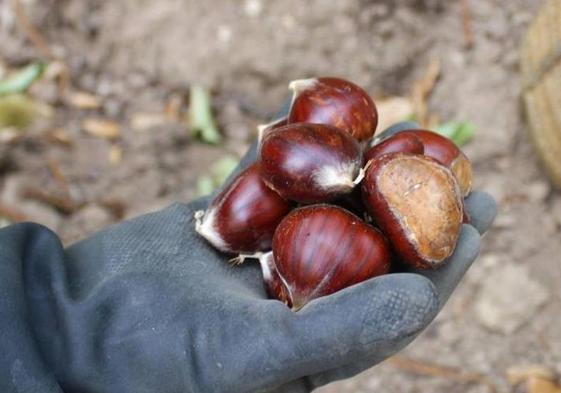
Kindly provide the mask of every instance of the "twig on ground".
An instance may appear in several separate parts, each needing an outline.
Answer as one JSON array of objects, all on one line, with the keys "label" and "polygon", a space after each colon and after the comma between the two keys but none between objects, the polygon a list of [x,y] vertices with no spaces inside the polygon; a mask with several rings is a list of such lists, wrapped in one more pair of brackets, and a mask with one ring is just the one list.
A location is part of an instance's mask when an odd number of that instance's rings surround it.
[{"label": "twig on ground", "polygon": [[440,75],[440,61],[434,57],[430,62],[426,71],[422,78],[414,82],[412,89],[411,98],[417,122],[423,127],[429,127],[431,116],[428,110],[428,99]]},{"label": "twig on ground", "polygon": [[465,45],[467,49],[472,49],[475,43],[475,38],[472,26],[472,18],[470,8],[467,0],[461,0],[461,12],[463,29],[464,35]]},{"label": "twig on ground", "polygon": [[53,195],[38,188],[34,187],[28,187],[23,191],[22,196],[25,198],[33,199],[51,206],[60,212],[64,214],[71,214],[75,212],[85,205],[82,203],[78,203],[66,196]]}]

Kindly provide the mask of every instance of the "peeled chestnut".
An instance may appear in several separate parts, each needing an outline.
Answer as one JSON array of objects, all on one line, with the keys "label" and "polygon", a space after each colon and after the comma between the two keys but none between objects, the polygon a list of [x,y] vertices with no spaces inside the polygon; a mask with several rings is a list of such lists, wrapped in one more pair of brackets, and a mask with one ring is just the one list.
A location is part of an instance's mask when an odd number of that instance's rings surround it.
[{"label": "peeled chestnut", "polygon": [[357,283],[388,272],[390,267],[391,257],[389,245],[383,235],[377,230],[361,221],[358,217],[340,207],[328,205],[313,205],[294,210],[282,220],[274,234],[273,243],[274,262],[281,282],[285,287],[286,291],[280,291],[280,300],[292,305],[293,309],[297,310],[313,299],[330,294]]},{"label": "peeled chestnut", "polygon": [[293,98],[288,117],[288,123],[303,122],[325,124],[334,126],[350,134],[360,142],[368,140],[374,135],[378,120],[377,109],[372,99],[362,88],[346,80],[333,77],[315,78],[292,81],[288,86],[293,92]]},{"label": "peeled chestnut", "polygon": [[411,130],[406,133],[413,133],[420,138],[424,146],[424,154],[429,157],[433,158],[444,165],[450,168],[457,179],[463,196],[467,196],[471,190],[473,179],[473,171],[470,161],[464,153],[455,145],[453,141],[443,136],[431,131],[425,130]]},{"label": "peeled chestnut", "polygon": [[397,153],[391,153],[372,160],[362,184],[363,199],[367,209],[384,234],[388,237],[393,249],[402,261],[414,267],[426,269],[439,267],[454,251],[460,232],[463,215],[463,200],[457,181],[449,169],[435,160],[426,156]]},{"label": "peeled chestnut", "polygon": [[422,140],[412,132],[403,131],[379,142],[366,151],[364,155],[364,161],[367,162],[372,159],[379,157],[385,154],[396,152],[415,154],[424,154],[424,146]]},{"label": "peeled chestnut", "polygon": [[302,123],[293,123],[277,129],[266,135],[262,143],[259,155],[261,163],[261,174],[265,183],[286,199],[302,203],[312,203],[329,201],[351,192],[362,176],[358,176],[361,172],[362,154],[359,144],[347,133],[328,125]]},{"label": "peeled chestnut", "polygon": [[268,188],[262,180],[260,174],[259,164],[255,163],[243,171],[213,199],[206,211],[199,211],[195,213],[196,223],[196,231],[220,251],[231,253],[252,253],[270,249],[274,232],[281,219],[291,210],[291,205],[274,191]]}]

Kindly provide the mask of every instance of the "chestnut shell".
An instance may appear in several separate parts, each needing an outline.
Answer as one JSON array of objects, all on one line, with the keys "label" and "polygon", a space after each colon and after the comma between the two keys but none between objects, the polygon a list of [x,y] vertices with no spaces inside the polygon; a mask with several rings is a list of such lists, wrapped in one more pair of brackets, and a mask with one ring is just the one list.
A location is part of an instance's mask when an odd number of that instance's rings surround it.
[{"label": "chestnut shell", "polygon": [[453,141],[437,133],[427,130],[412,130],[404,132],[414,134],[422,140],[424,147],[424,155],[433,158],[442,164],[450,168],[457,179],[463,196],[467,196],[471,190],[473,179],[473,172],[470,160],[467,157],[454,143]]},{"label": "chestnut shell", "polygon": [[364,161],[367,162],[372,159],[374,159],[386,154],[397,152],[415,154],[424,154],[424,146],[422,141],[415,133],[404,131],[406,132],[401,132],[381,141],[370,148],[364,153]]},{"label": "chestnut shell", "polygon": [[288,117],[288,123],[303,122],[325,124],[334,126],[348,133],[361,142],[369,139],[374,135],[378,121],[378,114],[375,104],[367,92],[355,84],[344,79],[333,77],[322,77],[310,79],[292,81],[289,86],[294,94]]},{"label": "chestnut shell", "polygon": [[362,154],[359,144],[348,134],[332,126],[318,124],[300,123],[294,123],[277,129],[266,135],[260,148],[261,174],[263,179],[268,186],[276,191],[283,197],[297,202],[304,203],[326,202],[351,192],[355,185],[353,181],[359,173],[362,161]]},{"label": "chestnut shell", "polygon": [[275,263],[280,277],[286,288],[286,293],[294,308],[298,309],[314,298],[327,295],[357,283],[388,272],[390,267],[391,257],[389,244],[380,231],[366,224],[353,214],[339,207],[325,204],[305,207],[294,210],[284,218],[277,228],[273,240],[273,251]]},{"label": "chestnut shell", "polygon": [[238,253],[252,253],[270,249],[274,232],[281,219],[291,210],[291,204],[265,185],[260,176],[259,163],[255,163],[243,171],[213,199],[195,229],[214,246],[223,252]]},{"label": "chestnut shell", "polygon": [[389,240],[395,253],[406,263],[414,267],[427,269],[439,267],[454,251],[460,232],[463,215],[463,201],[457,181],[449,169],[431,158],[424,156],[399,153],[390,153],[373,160],[362,183],[363,196],[366,207],[375,221]]}]

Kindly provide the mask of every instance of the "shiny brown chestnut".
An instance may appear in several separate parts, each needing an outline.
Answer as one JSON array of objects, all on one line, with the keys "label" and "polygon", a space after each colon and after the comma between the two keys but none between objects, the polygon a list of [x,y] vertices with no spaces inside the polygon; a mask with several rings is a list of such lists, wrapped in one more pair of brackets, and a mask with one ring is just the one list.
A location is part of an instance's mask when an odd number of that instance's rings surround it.
[{"label": "shiny brown chestnut", "polygon": [[261,179],[259,164],[255,163],[243,171],[213,199],[206,211],[199,211],[195,213],[196,223],[196,231],[220,251],[231,253],[244,253],[248,254],[270,249],[274,232],[281,219],[291,210],[291,205],[274,191],[268,188]]},{"label": "shiny brown chestnut", "polygon": [[413,133],[420,138],[424,145],[424,154],[429,157],[433,158],[442,164],[450,168],[457,179],[463,196],[467,196],[471,190],[473,179],[473,172],[470,160],[467,157],[454,143],[453,141],[441,135],[431,131],[425,130],[412,130],[403,132]]},{"label": "shiny brown chestnut", "polygon": [[427,269],[439,267],[454,251],[460,232],[463,215],[463,201],[458,183],[450,170],[430,157],[399,153],[391,153],[372,160],[362,184],[364,203],[375,221],[389,240],[393,249],[403,262],[417,268]]},{"label": "shiny brown chestnut", "polygon": [[372,159],[374,159],[386,154],[397,152],[415,154],[424,154],[424,146],[421,139],[413,133],[405,131],[396,134],[379,142],[367,150],[364,155],[364,161],[367,162]]},{"label": "shiny brown chestnut", "polygon": [[298,310],[310,301],[318,297],[328,295],[352,285],[388,272],[391,261],[390,247],[384,236],[376,229],[363,222],[356,216],[340,207],[322,204],[304,207],[294,210],[286,216],[278,226],[273,239],[273,250],[274,260],[280,280],[286,290],[282,292],[279,300],[292,304],[293,309]]},{"label": "shiny brown chestnut", "polygon": [[350,192],[362,177],[361,173],[362,154],[359,144],[349,134],[331,126],[318,124],[300,123],[293,123],[277,129],[268,134],[263,140],[259,154],[261,165],[261,175],[266,184],[286,199],[302,203],[327,202]]},{"label": "shiny brown chestnut", "polygon": [[322,77],[292,81],[288,86],[293,92],[293,97],[288,117],[288,123],[303,122],[325,124],[334,126],[349,133],[360,142],[368,140],[374,135],[378,120],[377,110],[373,101],[366,91],[353,83],[340,78],[330,77]]}]

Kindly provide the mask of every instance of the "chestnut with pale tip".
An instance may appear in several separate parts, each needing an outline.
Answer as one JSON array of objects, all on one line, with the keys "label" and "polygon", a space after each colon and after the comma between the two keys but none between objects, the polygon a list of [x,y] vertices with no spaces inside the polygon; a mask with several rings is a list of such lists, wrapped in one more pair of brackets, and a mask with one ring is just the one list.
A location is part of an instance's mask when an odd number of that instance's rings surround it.
[{"label": "chestnut with pale tip", "polygon": [[[281,219],[291,210],[291,204],[265,185],[260,176],[259,164],[255,163],[244,170],[212,200],[206,211],[199,211],[195,213],[196,223],[196,231],[217,249],[223,252],[249,254],[270,249],[274,232]],[[241,262],[243,258],[235,260]]]},{"label": "chestnut with pale tip", "polygon": [[362,191],[365,205],[374,220],[389,240],[395,253],[403,262],[416,268],[429,269],[440,267],[454,251],[460,233],[463,217],[463,200],[457,180],[449,169],[430,157],[400,153],[389,153],[371,161],[362,185]]},{"label": "chestnut with pale tip", "polygon": [[404,131],[406,132],[401,132],[379,142],[367,150],[364,155],[364,161],[366,162],[379,157],[385,154],[393,153],[397,152],[415,154],[424,154],[424,146],[422,141],[415,133]]},{"label": "chestnut with pale tip", "polygon": [[321,204],[295,209],[282,220],[274,234],[273,243],[273,251],[274,261],[280,281],[285,290],[279,292],[280,300],[292,305],[293,310],[298,310],[313,299],[333,293],[376,276],[388,273],[391,262],[391,254],[389,244],[381,232],[365,223],[355,215],[337,206]]},{"label": "chestnut with pale tip", "polygon": [[363,177],[362,165],[362,153],[358,142],[348,134],[334,127],[326,125],[305,123],[294,123],[277,129],[268,134],[263,140],[259,154],[261,165],[261,175],[266,184],[286,199],[305,204],[331,201],[343,195],[350,193]]},{"label": "chestnut with pale tip", "polygon": [[367,141],[374,135],[378,120],[378,113],[374,102],[365,90],[351,82],[340,78],[330,77],[322,77],[292,81],[288,87],[294,92],[288,116],[288,123],[302,122],[324,124],[334,126],[350,134],[360,142]]},{"label": "chestnut with pale tip", "polygon": [[473,181],[473,169],[470,161],[464,153],[455,145],[453,141],[441,135],[431,131],[425,130],[410,130],[403,132],[412,133],[419,137],[423,143],[424,147],[424,155],[433,158],[442,164],[450,168],[452,172],[457,179],[463,196],[465,197],[470,193]]},{"label": "chestnut with pale tip", "polygon": [[258,134],[258,144],[260,144],[266,135],[274,130],[284,126],[288,124],[288,120],[286,116],[285,116],[266,124],[261,124],[257,126]]}]

